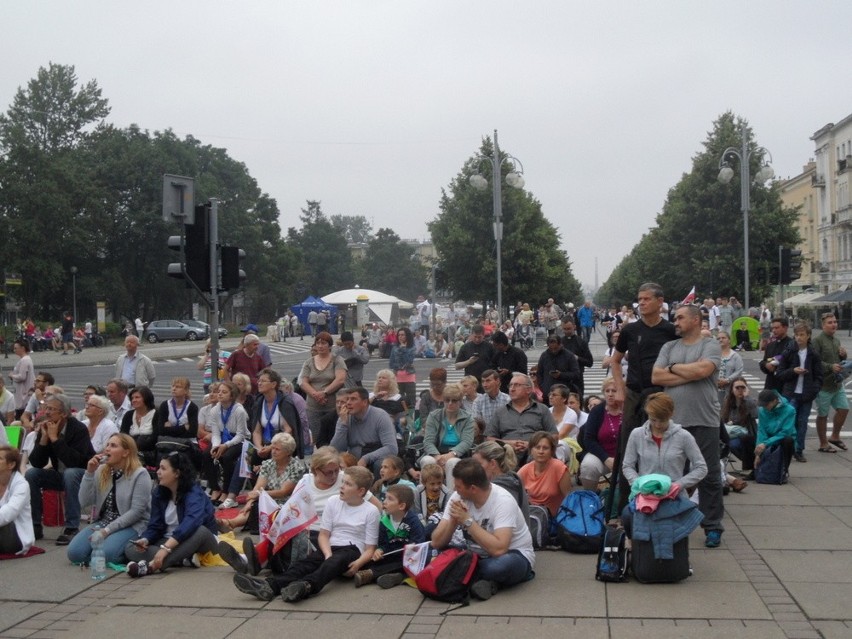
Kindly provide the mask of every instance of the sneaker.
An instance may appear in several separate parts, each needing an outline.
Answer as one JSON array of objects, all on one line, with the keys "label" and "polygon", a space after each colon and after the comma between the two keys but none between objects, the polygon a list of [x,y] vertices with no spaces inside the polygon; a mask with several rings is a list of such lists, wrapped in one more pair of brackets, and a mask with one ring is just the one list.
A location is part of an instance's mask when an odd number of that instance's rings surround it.
[{"label": "sneaker", "polygon": [[77,528],[65,528],[62,534],[58,536],[55,542],[55,545],[60,546],[64,546],[69,545],[74,536],[79,532]]},{"label": "sneaker", "polygon": [[218,507],[219,510],[223,510],[238,507],[238,502],[234,499],[230,498],[226,498]]},{"label": "sneaker", "polygon": [[231,545],[224,541],[220,541],[218,544],[217,551],[220,557],[239,574],[247,574],[248,570],[248,564],[236,549]]},{"label": "sneaker", "polygon": [[375,580],[373,570],[362,570],[355,573],[354,579],[355,587],[358,588],[371,583]]},{"label": "sneaker", "polygon": [[275,593],[270,583],[265,579],[253,576],[238,573],[233,576],[233,584],[239,591],[253,596],[262,601],[270,601],[274,599]]},{"label": "sneaker", "polygon": [[148,563],[144,560],[137,562],[129,562],[126,567],[126,571],[131,578],[136,578],[144,576],[148,574]]},{"label": "sneaker", "polygon": [[286,602],[298,602],[308,597],[311,591],[310,585],[304,581],[295,581],[288,585],[282,592],[282,599]]},{"label": "sneaker", "polygon": [[243,540],[243,549],[247,566],[248,574],[253,575],[258,575],[262,569],[253,541],[251,537],[245,537]]},{"label": "sneaker", "polygon": [[383,589],[389,589],[399,585],[406,579],[406,575],[402,573],[391,573],[380,576],[377,580],[378,586]]},{"label": "sneaker", "polygon": [[796,451],[798,452],[794,452],[793,456],[796,461],[799,462],[803,463],[807,462],[807,460],[804,455],[802,451]]},{"label": "sneaker", "polygon": [[44,535],[43,530],[43,526],[40,524],[34,524],[33,527],[34,532],[35,540],[39,540],[43,539]]},{"label": "sneaker", "polygon": [[497,591],[497,586],[495,582],[487,580],[478,580],[471,586],[471,594],[476,598],[483,601],[490,599]]},{"label": "sneaker", "polygon": [[722,532],[717,530],[711,530],[706,533],[705,543],[705,547],[710,548],[716,548],[720,546],[721,540]]}]

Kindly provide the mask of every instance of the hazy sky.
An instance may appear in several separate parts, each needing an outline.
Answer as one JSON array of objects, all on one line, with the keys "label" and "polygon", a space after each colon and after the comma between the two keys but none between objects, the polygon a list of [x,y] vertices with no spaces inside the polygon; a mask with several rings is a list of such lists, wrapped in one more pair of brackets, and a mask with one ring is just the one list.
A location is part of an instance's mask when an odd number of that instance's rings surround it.
[{"label": "hazy sky", "polygon": [[97,80],[112,108],[109,122],[192,135],[245,163],[262,188],[279,202],[282,229],[296,225],[306,199],[321,200],[325,214],[365,215],[376,228],[389,227],[405,238],[427,238],[426,222],[437,216],[440,194],[485,137],[498,128],[501,148],[522,160],[527,187],[558,229],[579,280],[592,287],[597,257],[599,284],[654,222],[670,189],[687,170],[716,118],[729,109],[749,120],[760,143],[771,151],[777,176],[794,176],[813,154],[812,133],[852,112],[848,57],[852,3],[816,1],[735,1],[559,2],[354,0],[334,2],[185,1],[130,3],[74,1],[0,3],[0,109],[6,111],[16,90],[50,62],[74,65],[81,81]]}]

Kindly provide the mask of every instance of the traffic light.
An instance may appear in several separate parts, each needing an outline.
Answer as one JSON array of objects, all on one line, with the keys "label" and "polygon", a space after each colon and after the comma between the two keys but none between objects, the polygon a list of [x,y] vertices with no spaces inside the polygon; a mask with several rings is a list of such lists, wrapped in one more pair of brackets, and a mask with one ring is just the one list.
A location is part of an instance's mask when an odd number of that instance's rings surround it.
[{"label": "traffic light", "polygon": [[780,258],[780,284],[788,284],[800,278],[802,274],[802,251],[798,249],[782,248]]},{"label": "traffic light", "polygon": [[[184,270],[188,279],[204,292],[210,292],[211,288],[210,278],[209,241],[207,229],[207,222],[208,218],[206,205],[195,206],[195,224],[189,225],[184,225],[184,240],[183,249],[185,269],[181,269],[181,263],[170,263],[168,267],[168,276],[184,280]],[[181,236],[170,236],[168,240],[168,247],[173,250],[181,251]],[[187,287],[193,286],[187,281]]]},{"label": "traffic light", "polygon": [[241,260],[246,256],[245,251],[237,247],[225,246],[220,247],[221,271],[221,290],[228,291],[238,289],[241,285],[242,281],[246,279],[246,274],[240,267]]}]

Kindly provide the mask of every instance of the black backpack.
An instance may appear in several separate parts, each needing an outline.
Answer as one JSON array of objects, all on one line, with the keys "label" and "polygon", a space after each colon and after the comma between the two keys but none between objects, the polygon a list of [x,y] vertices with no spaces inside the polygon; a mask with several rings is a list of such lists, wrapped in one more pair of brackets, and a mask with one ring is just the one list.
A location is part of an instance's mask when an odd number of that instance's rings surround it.
[{"label": "black backpack", "polygon": [[602,544],[599,553],[595,577],[598,581],[607,582],[627,582],[628,554],[626,547],[626,535],[624,530],[609,525],[605,531]]}]

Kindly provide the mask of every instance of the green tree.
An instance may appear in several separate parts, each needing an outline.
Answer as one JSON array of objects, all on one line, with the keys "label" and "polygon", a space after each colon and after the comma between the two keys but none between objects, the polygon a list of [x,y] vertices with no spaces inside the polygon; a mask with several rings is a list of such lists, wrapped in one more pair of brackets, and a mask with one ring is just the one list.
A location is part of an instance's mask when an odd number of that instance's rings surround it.
[{"label": "green tree", "polygon": [[329,217],[332,225],[341,232],[348,242],[353,243],[366,243],[372,238],[372,226],[365,216],[361,215],[356,216],[338,215],[333,215]]},{"label": "green tree", "polygon": [[300,251],[302,258],[296,281],[303,283],[300,289],[306,293],[321,296],[343,288],[350,288],[354,285],[351,253],[346,239],[342,231],[334,226],[322,211],[320,201],[308,200],[300,218],[302,225],[301,229],[288,228],[288,242]]},{"label": "green tree", "polygon": [[91,129],[109,113],[108,104],[94,80],[80,86],[73,66],[65,66],[51,63],[47,68],[41,68],[25,89],[19,88],[7,113],[0,116],[0,216],[5,231],[0,245],[4,269],[24,276],[20,293],[26,314],[55,316],[60,308],[70,308],[70,269],[77,264],[93,229],[87,222],[89,210],[96,205],[98,193],[91,184],[91,165],[80,161],[80,148],[91,134]]},{"label": "green tree", "polygon": [[391,229],[381,228],[368,242],[365,259],[361,260],[362,275],[360,280],[362,287],[381,291],[407,301],[414,301],[418,295],[427,293],[427,270],[417,257],[414,249],[410,244],[406,243]]},{"label": "green tree", "polygon": [[[613,272],[601,288],[598,298],[613,303],[624,303],[634,298],[639,282],[652,280],[660,283],[670,299],[681,299],[695,285],[700,296],[706,294],[733,295],[743,300],[743,218],[741,210],[739,177],[727,185],[718,183],[719,160],[727,147],[740,148],[741,130],[749,124],[729,111],[717,118],[703,145],[705,149],[693,158],[692,167],[670,191],[662,211],[657,217],[657,227],[644,236]],[[766,266],[777,262],[778,246],[796,246],[799,241],[796,208],[783,207],[777,183],[766,185],[754,181],[750,190],[749,236],[751,304],[755,305],[770,293],[772,283],[766,283]],[[755,176],[764,162],[759,145],[751,135],[750,146],[750,175]]]},{"label": "green tree", "polygon": [[[470,185],[469,178],[487,164],[472,156],[465,164],[446,190],[442,190],[439,215],[428,225],[438,255],[443,282],[456,296],[469,300],[487,301],[496,299],[496,249],[493,237],[493,203],[491,190],[479,191]],[[540,203],[527,191],[506,186],[502,190],[503,233],[502,252],[503,299],[506,305],[521,299],[535,304],[549,297],[580,302],[582,298],[580,284],[574,276],[567,254],[560,248],[560,233],[545,217]],[[489,157],[494,153],[491,139],[486,137],[480,149],[480,155]],[[504,161],[501,166],[501,179],[512,169]],[[493,178],[489,170],[482,174],[490,182]]]}]

